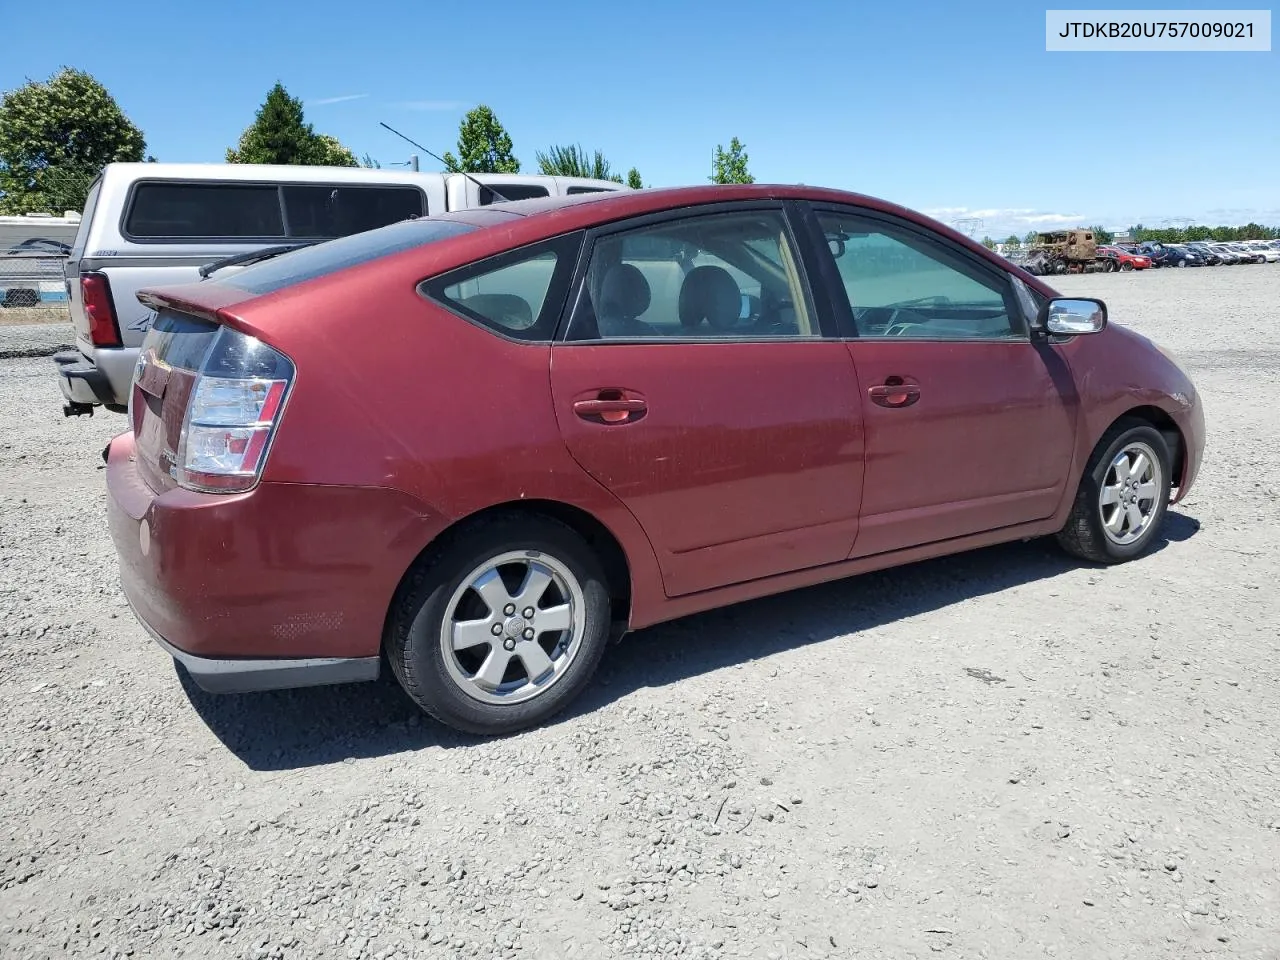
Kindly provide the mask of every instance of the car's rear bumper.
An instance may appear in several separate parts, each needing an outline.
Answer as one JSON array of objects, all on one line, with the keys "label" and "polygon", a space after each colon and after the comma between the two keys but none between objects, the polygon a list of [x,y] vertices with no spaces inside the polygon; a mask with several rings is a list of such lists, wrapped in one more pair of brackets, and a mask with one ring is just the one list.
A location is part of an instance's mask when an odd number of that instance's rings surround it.
[{"label": "car's rear bumper", "polygon": [[354,658],[306,658],[284,659],[249,658],[217,658],[196,656],[178,648],[163,638],[134,608],[134,613],[140,624],[158,645],[186,670],[200,688],[210,693],[242,693],[375,680],[379,677],[381,656]]},{"label": "car's rear bumper", "polygon": [[215,692],[247,691],[375,679],[378,674],[383,627],[396,587],[416,556],[443,525],[410,496],[389,489],[261,482],[251,493],[203,494],[176,488],[158,494],[147,485],[137,470],[132,433],[116,437],[106,450],[108,526],[119,559],[121,587],[138,620],[204,689]]}]

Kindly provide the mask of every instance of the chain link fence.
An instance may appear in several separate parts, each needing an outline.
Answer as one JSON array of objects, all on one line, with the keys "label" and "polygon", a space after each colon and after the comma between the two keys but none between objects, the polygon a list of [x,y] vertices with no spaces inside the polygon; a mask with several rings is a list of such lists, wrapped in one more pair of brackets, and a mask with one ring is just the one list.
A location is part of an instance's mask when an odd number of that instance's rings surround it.
[{"label": "chain link fence", "polygon": [[0,193],[0,328],[29,324],[64,324],[70,321],[68,290],[65,277],[66,263],[88,190],[97,172],[40,170],[24,182],[4,181],[5,192]]},{"label": "chain link fence", "polygon": [[0,251],[0,326],[36,323],[70,323],[69,300],[64,271],[67,259],[67,254],[54,251],[27,251],[14,253]]}]

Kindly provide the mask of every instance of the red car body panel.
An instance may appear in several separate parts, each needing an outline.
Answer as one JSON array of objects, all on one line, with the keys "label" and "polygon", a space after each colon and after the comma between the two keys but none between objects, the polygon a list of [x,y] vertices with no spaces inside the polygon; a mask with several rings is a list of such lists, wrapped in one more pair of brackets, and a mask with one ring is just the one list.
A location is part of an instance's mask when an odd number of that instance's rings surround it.
[{"label": "red car body panel", "polygon": [[1051,517],[1059,506],[1072,457],[1078,399],[1064,361],[1052,347],[1023,342],[927,342],[872,340],[847,342],[864,382],[875,386],[894,376],[920,389],[920,400],[903,408],[886,408],[873,403],[864,391],[863,407],[867,430],[865,491],[861,513],[861,529],[852,555],[864,556]]},{"label": "red car body panel", "polygon": [[[1053,288],[952,229],[894,204],[836,191],[754,185],[592,195],[520,204],[529,217],[494,208],[444,216],[495,227],[388,256],[263,296],[208,283],[150,292],[155,300],[258,337],[290,357],[297,372],[259,485],[235,495],[193,493],[139,473],[132,433],[115,438],[108,451],[109,515],[126,594],[145,623],[176,648],[207,657],[375,657],[395,590],[417,557],[457,522],[498,505],[550,503],[593,519],[612,535],[626,557],[631,628],[855,573],[1061,529],[1089,454],[1112,421],[1135,406],[1157,407],[1176,424],[1186,447],[1179,498],[1194,481],[1205,434],[1199,402],[1184,373],[1144,339],[1119,327],[1062,342],[954,343],[839,340],[675,345],[534,344],[506,340],[426,300],[415,289],[422,278],[512,247],[610,220],[696,203],[781,197],[862,205],[913,221],[1052,297]],[[605,425],[580,418],[572,404],[603,389],[633,392],[649,405],[635,423]],[[919,402],[890,410],[868,401],[867,389],[895,374],[920,387]],[[650,358],[666,350],[661,369]]]},{"label": "red car body panel", "polygon": [[[667,595],[678,596],[845,559],[857,532],[863,469],[863,441],[856,375],[848,353],[839,341],[692,344],[673,357],[668,344],[601,345],[559,344],[552,348],[552,380],[555,408],[569,451],[585,471],[626,505],[656,545]],[[619,390],[648,403],[645,417],[626,425],[594,422],[574,414],[574,401],[596,397],[603,390]]]},{"label": "red car body panel", "polygon": [[1152,259],[1146,255],[1134,254],[1120,248],[1104,245],[1099,248],[1099,253],[1111,257],[1121,264],[1129,263],[1135,269],[1146,269],[1152,266]]}]

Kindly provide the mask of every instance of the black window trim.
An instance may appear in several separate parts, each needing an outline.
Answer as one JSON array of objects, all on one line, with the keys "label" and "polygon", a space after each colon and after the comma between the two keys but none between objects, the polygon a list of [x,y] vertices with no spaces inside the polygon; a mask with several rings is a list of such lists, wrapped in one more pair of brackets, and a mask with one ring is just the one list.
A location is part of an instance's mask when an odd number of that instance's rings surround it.
[{"label": "black window trim", "polygon": [[[794,201],[783,199],[761,199],[757,200],[717,201],[653,212],[610,222],[587,229],[572,281],[555,334],[556,344],[565,346],[644,345],[662,344],[697,345],[720,345],[746,343],[812,343],[835,339],[834,317],[816,295],[805,253],[804,226],[796,220]],[[818,328],[817,336],[750,336],[716,337],[677,336],[653,338],[604,338],[575,340],[569,338],[570,325],[584,291],[588,268],[597,240],[669,222],[700,217],[762,210],[774,212],[780,216],[792,246],[797,271],[808,309]]]},{"label": "black window trim", "polygon": [[[831,307],[840,329],[839,338],[846,341],[863,339],[876,342],[928,343],[1032,343],[1032,318],[1027,318],[1013,288],[1012,274],[934,231],[903,217],[854,203],[799,201],[800,213],[810,239],[811,253],[818,259],[814,269],[822,276]],[[1002,297],[1011,316],[1021,320],[1021,329],[1016,336],[994,337],[863,337],[859,334],[837,265],[827,246],[818,217],[822,213],[832,213],[882,223],[892,230],[911,234],[931,247],[936,247],[1002,286]]]},{"label": "black window trim", "polygon": [[[550,344],[556,339],[568,294],[580,260],[586,231],[578,229],[510,248],[419,281],[415,289],[420,296],[474,326],[511,343],[525,346]],[[522,337],[443,295],[444,288],[520,262],[548,249],[557,251],[557,259],[542,308],[529,329],[536,330],[545,324],[550,330],[539,337]]]},{"label": "black window trim", "polygon": [[[283,191],[287,187],[316,187],[413,190],[420,195],[423,211],[419,216],[431,216],[429,196],[420,185],[409,183],[374,183],[358,182],[250,179],[143,177],[131,182],[121,209],[118,225],[119,235],[126,241],[143,245],[163,244],[176,245],[196,243],[231,245],[246,245],[295,241],[336,239],[332,237],[289,236],[288,231],[288,220]],[[281,216],[282,236],[262,236],[228,237],[222,235],[171,237],[152,237],[136,235],[128,230],[127,223],[134,206],[138,188],[151,185],[172,186],[218,186],[271,187],[275,189]]]}]

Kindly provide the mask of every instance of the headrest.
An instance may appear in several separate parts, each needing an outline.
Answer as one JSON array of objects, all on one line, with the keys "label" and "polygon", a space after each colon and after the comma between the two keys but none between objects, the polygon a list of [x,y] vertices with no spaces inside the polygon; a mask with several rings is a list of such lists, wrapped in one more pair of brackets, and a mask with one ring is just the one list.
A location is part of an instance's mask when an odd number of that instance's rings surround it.
[{"label": "headrest", "polygon": [[651,302],[650,287],[642,272],[632,264],[620,263],[610,268],[601,285],[599,314],[607,317],[633,319],[645,313]]},{"label": "headrest", "polygon": [[683,281],[679,298],[679,313],[681,324],[686,327],[695,327],[705,318],[714,329],[729,329],[739,318],[742,310],[741,291],[730,273],[720,266],[703,265],[692,269]]}]

